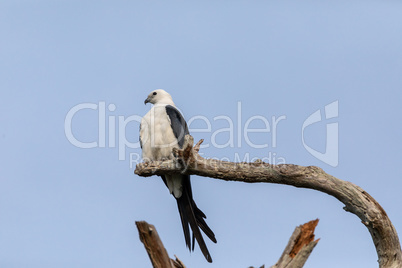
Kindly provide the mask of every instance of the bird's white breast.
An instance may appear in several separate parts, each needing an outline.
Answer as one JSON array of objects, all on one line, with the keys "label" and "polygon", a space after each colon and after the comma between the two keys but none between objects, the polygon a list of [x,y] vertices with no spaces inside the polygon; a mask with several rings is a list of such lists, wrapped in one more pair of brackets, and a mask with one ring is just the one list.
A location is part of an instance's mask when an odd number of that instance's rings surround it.
[{"label": "bird's white breast", "polygon": [[143,159],[146,160],[157,161],[172,157],[172,149],[178,146],[177,140],[173,132],[170,121],[168,114],[167,116],[165,105],[154,105],[151,109],[143,118],[141,122],[140,137],[141,137],[142,145]]}]

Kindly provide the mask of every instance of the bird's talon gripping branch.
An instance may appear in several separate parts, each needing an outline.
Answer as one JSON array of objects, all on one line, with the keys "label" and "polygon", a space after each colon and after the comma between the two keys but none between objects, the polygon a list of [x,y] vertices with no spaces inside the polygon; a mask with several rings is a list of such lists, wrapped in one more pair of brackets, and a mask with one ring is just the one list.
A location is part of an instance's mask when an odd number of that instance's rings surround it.
[{"label": "bird's talon gripping branch", "polygon": [[145,167],[149,166],[150,162],[149,161],[145,161],[143,162],[138,164],[139,168],[142,169],[147,168]]}]

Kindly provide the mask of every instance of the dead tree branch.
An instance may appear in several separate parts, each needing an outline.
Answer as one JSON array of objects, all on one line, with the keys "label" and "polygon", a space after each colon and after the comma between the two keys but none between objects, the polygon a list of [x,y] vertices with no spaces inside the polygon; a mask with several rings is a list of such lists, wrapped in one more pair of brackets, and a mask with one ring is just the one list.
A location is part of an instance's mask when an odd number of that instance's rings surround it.
[{"label": "dead tree branch", "polygon": [[187,134],[182,150],[175,150],[176,159],[159,162],[142,163],[137,165],[135,174],[145,177],[155,175],[178,173],[180,172],[191,175],[196,175],[231,181],[241,181],[251,183],[258,182],[284,184],[292,186],[317,190],[329,194],[345,204],[345,210],[358,216],[362,222],[368,229],[372,237],[377,252],[379,265],[380,268],[393,268],[402,267],[402,254],[399,239],[395,229],[383,208],[379,205],[377,201],[361,188],[353,183],[338,179],[326,173],[320,168],[313,166],[305,167],[291,164],[273,165],[259,161],[251,163],[236,163],[203,158],[198,153],[202,140],[193,147],[193,138]]},{"label": "dead tree branch", "polygon": [[[318,223],[318,218],[295,228],[295,230],[290,238],[288,243],[278,262],[270,268],[302,268],[319,240],[320,239],[315,240],[314,230]],[[166,267],[171,268],[186,268],[184,264],[175,255],[175,260],[169,258],[167,251],[164,247],[154,226],[144,221],[136,222],[139,233],[141,242],[142,242],[150,258],[152,264],[154,268]],[[259,268],[266,267],[264,265]]]},{"label": "dead tree branch", "polygon": [[139,232],[140,239],[144,246],[148,254],[154,268],[185,268],[184,264],[175,256],[177,260],[170,259],[166,250],[163,245],[162,241],[160,239],[155,227],[152,225],[144,221],[136,222],[137,228]]},{"label": "dead tree branch", "polygon": [[296,227],[286,247],[277,263],[270,268],[299,268],[303,267],[315,246],[318,244],[319,239],[315,240],[314,230],[318,223],[318,219],[317,219]]}]

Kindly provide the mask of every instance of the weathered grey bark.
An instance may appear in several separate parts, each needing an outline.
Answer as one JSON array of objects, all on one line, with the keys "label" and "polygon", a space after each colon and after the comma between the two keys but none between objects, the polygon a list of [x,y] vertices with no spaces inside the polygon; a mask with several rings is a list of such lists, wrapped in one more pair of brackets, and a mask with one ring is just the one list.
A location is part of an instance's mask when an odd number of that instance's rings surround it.
[{"label": "weathered grey bark", "polygon": [[180,172],[191,175],[196,175],[220,179],[230,181],[241,181],[250,183],[259,182],[283,184],[304,188],[314,189],[328,194],[336,198],[340,201],[345,204],[344,209],[358,216],[362,222],[368,229],[372,237],[377,252],[379,265],[380,268],[393,268],[402,267],[402,254],[399,239],[395,229],[383,208],[377,202],[374,198],[358,186],[352,183],[338,179],[326,173],[320,168],[313,166],[305,167],[291,164],[273,165],[260,161],[252,163],[236,163],[203,158],[198,153],[202,140],[193,147],[193,138],[188,135],[185,138],[185,143],[182,150],[175,150],[176,159],[159,162],[141,163],[136,166],[135,174],[146,177],[147,176],[177,173]]},{"label": "weathered grey bark", "polygon": [[175,256],[176,260],[170,259],[166,250],[163,245],[162,241],[160,239],[155,227],[152,225],[144,221],[136,222],[137,228],[139,232],[140,239],[144,246],[148,254],[152,264],[154,268],[185,268],[184,264]]}]

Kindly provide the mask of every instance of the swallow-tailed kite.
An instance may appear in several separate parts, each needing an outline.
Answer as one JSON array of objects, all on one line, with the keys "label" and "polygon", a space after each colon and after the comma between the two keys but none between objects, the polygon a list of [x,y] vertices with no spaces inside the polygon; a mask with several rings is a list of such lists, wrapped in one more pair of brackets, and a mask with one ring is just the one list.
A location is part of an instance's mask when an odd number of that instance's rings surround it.
[{"label": "swallow-tailed kite", "polygon": [[[154,105],[146,115],[142,119],[140,127],[140,142],[144,161],[159,161],[173,158],[172,148],[182,148],[184,141],[184,136],[189,133],[186,122],[181,114],[176,107],[169,93],[160,89],[151,92],[144,103],[150,103]],[[176,199],[184,233],[185,241],[189,250],[194,250],[195,238],[197,241],[201,250],[208,262],[213,262],[199,228],[215,243],[217,242],[214,233],[208,226],[205,221],[206,216],[196,205],[193,199],[190,179],[190,175],[177,174],[175,175],[165,175],[161,176],[165,184],[168,188],[170,192]],[[190,239],[189,225],[192,231],[192,242]]]}]

